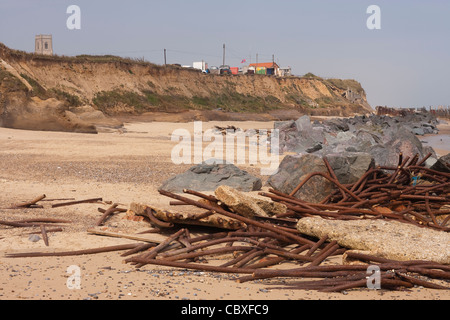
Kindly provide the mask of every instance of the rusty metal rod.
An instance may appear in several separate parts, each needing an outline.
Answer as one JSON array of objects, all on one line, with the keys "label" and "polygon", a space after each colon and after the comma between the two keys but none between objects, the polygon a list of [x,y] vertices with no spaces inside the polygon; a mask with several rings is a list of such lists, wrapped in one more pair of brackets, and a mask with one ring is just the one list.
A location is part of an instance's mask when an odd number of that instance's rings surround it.
[{"label": "rusty metal rod", "polygon": [[409,272],[415,272],[432,278],[445,279],[447,280],[450,279],[450,272],[446,271],[433,270],[431,269],[424,268],[412,266],[409,266],[405,269]]},{"label": "rusty metal rod", "polygon": [[194,195],[198,197],[200,197],[207,200],[211,202],[217,202],[218,200],[215,196],[211,195],[207,195],[203,193],[194,190],[188,189],[183,189],[183,192],[189,194]]},{"label": "rusty metal rod", "polygon": [[396,274],[401,278],[402,278],[411,283],[414,285],[421,286],[427,288],[436,289],[440,290],[441,289],[446,290],[450,289],[450,287],[447,287],[432,283],[428,281],[423,280],[410,276],[407,275],[403,273],[396,271]]},{"label": "rusty metal rod", "polygon": [[18,208],[31,207],[29,206],[34,205],[38,202],[44,199],[46,196],[47,195],[43,194],[30,201],[20,204],[13,205],[12,208]]},{"label": "rusty metal rod", "polygon": [[127,250],[132,249],[141,244],[125,244],[121,245],[105,247],[89,249],[81,250],[70,251],[58,252],[41,252],[19,253],[8,253],[4,256],[11,258],[28,257],[37,257],[60,256],[70,256],[90,254],[94,254],[114,251]]},{"label": "rusty metal rod", "polygon": [[161,257],[168,258],[172,256],[173,256],[190,252],[198,249],[202,249],[206,247],[229,242],[250,242],[251,239],[247,237],[224,237],[226,238],[221,238],[208,241],[202,243],[179,249],[170,251],[171,252],[166,252],[161,254]]},{"label": "rusty metal rod", "polygon": [[44,225],[41,224],[40,227],[41,232],[43,239],[45,245],[48,246],[49,246],[49,242],[47,233]]},{"label": "rusty metal rod", "polygon": [[431,210],[429,203],[429,192],[426,192],[426,196],[425,203],[426,210],[428,214],[431,218],[433,222],[436,226],[440,226],[434,215]]},{"label": "rusty metal rod", "polygon": [[[339,181],[327,158],[324,155],[323,159],[323,163],[324,162],[327,168],[327,170],[331,178],[335,180],[335,181]],[[339,187],[339,191],[340,191],[343,198],[347,197],[346,196],[345,192],[341,189]]]},{"label": "rusty metal rod", "polygon": [[155,244],[151,243],[144,243],[140,245],[135,247],[130,250],[125,252],[122,254],[121,255],[122,257],[131,255],[137,253],[141,251],[147,250],[155,246]]},{"label": "rusty metal rod", "polygon": [[[149,251],[141,255],[142,259],[146,260],[150,260],[155,258],[161,250],[162,250],[168,246],[169,246],[172,241],[176,240],[179,236],[185,232],[185,230],[184,229],[180,229],[165,240]],[[140,267],[140,265],[137,266]]]},{"label": "rusty metal rod", "polygon": [[[47,234],[51,232],[60,232],[64,230],[61,228],[49,228],[51,229],[46,229],[46,232]],[[41,233],[40,229],[39,231],[35,231],[24,233],[27,234],[39,234]]]},{"label": "rusty metal rod", "polygon": [[320,264],[323,261],[330,256],[338,249],[339,249],[339,245],[338,245],[336,240],[333,240],[322,250],[318,256],[314,257],[314,259],[310,264],[310,266],[316,266]]},{"label": "rusty metal rod", "polygon": [[174,224],[170,222],[163,221],[159,219],[153,214],[153,210],[151,208],[147,207],[145,210],[145,212],[150,220],[151,223],[160,228],[170,228],[174,227]]},{"label": "rusty metal rod", "polygon": [[53,204],[52,207],[53,208],[59,207],[72,205],[84,203],[93,203],[103,201],[103,199],[101,198],[91,198],[93,199],[88,199],[84,200],[74,201],[61,203]]},{"label": "rusty metal rod", "polygon": [[226,246],[224,247],[206,250],[203,250],[199,252],[193,252],[177,255],[171,256],[163,259],[163,260],[172,261],[194,258],[207,255],[212,255],[223,254],[231,252],[244,251],[249,251],[253,249],[253,247],[251,246]]},{"label": "rusty metal rod", "polygon": [[328,180],[334,184],[340,189],[347,193],[356,200],[358,201],[362,201],[362,199],[361,199],[351,191],[349,190],[338,181],[333,179],[329,176],[326,174],[322,172],[313,172],[306,177],[290,194],[291,196],[295,195],[306,182],[311,178],[318,175],[323,177]]},{"label": "rusty metal rod", "polygon": [[426,200],[427,199],[435,201],[448,201],[450,200],[446,197],[434,196],[430,196],[412,195],[400,195],[399,198],[402,199],[422,200]]},{"label": "rusty metal rod", "polygon": [[110,207],[109,207],[97,221],[95,225],[98,226],[100,226],[104,221],[108,217],[115,212],[116,209],[118,205],[119,204],[115,203]]},{"label": "rusty metal rod", "polygon": [[417,166],[421,166],[425,163],[428,158],[432,156],[432,153],[431,152],[429,153],[421,160],[415,165]]},{"label": "rusty metal rod", "polygon": [[328,240],[328,235],[324,235],[324,236],[320,238],[318,242],[312,247],[309,250],[306,254],[306,256],[312,256],[313,253],[323,244]]},{"label": "rusty metal rod", "polygon": [[[252,255],[255,253],[263,254],[263,250],[260,248],[254,248],[253,250],[245,252],[239,255],[233,259],[228,261],[220,266],[222,267],[226,267],[234,265],[234,267],[240,267],[255,257],[252,256]],[[244,260],[248,258],[250,255],[251,256],[251,258],[244,262],[240,265],[236,265],[239,263]]]},{"label": "rusty metal rod", "polygon": [[239,268],[245,268],[246,263],[247,264],[256,258],[260,256],[265,254],[266,253],[262,250],[255,249],[251,251],[250,251],[247,253],[242,254],[243,258],[233,264],[234,267]]},{"label": "rusty metal rod", "polygon": [[[27,223],[11,221],[0,220],[0,225],[3,225],[15,227],[41,227],[39,226],[43,223],[37,222],[33,222]],[[46,226],[56,226],[60,227],[65,225],[49,224],[43,224]]]},{"label": "rusty metal rod", "polygon": [[254,269],[228,267],[215,266],[203,264],[188,263],[176,261],[171,261],[164,259],[145,259],[141,257],[133,257],[128,261],[137,263],[140,265],[144,265],[149,264],[165,266],[181,268],[186,269],[190,269],[204,271],[218,272],[227,273],[239,273],[250,274],[254,272]]},{"label": "rusty metal rod", "polygon": [[315,258],[304,255],[297,254],[289,252],[283,251],[278,250],[270,248],[265,248],[264,251],[265,253],[269,253],[283,257],[289,259],[298,260],[307,262],[311,262],[315,260]]},{"label": "rusty metal rod", "polygon": [[304,244],[315,244],[310,240],[306,239],[289,232],[282,230],[271,224],[256,221],[252,219],[241,216],[227,211],[221,208],[212,206],[205,203],[203,203],[163,190],[158,190],[162,194],[174,198],[178,200],[198,206],[208,210],[216,211],[218,213],[251,225],[275,232],[285,236],[299,243]]},{"label": "rusty metal rod", "polygon": [[38,218],[34,218],[19,220],[14,221],[14,222],[21,223],[30,223],[38,222],[57,223],[70,223],[73,221],[62,219],[52,218],[40,217]]},{"label": "rusty metal rod", "polygon": [[286,198],[279,195],[276,195],[264,192],[260,192],[257,194],[271,198],[273,200],[283,201],[295,204],[303,207],[307,209],[318,211],[318,210],[311,206],[307,203],[304,201],[298,199]]},{"label": "rusty metal rod", "polygon": [[[275,258],[264,260],[266,261],[261,261],[248,266],[250,269],[250,267],[256,269],[267,267],[279,264],[285,260],[285,258],[281,257],[273,257]],[[292,253],[299,254],[304,251],[310,248],[311,246],[307,244],[300,247],[294,249],[290,251]]]}]

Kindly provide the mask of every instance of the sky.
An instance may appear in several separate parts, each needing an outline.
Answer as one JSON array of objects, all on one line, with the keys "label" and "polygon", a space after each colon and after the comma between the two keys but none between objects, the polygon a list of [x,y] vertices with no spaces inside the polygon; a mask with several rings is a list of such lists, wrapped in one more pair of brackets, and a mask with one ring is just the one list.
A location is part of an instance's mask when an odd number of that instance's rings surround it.
[{"label": "sky", "polygon": [[[30,52],[34,52],[34,37],[38,34],[52,34],[54,54],[70,56],[84,54],[111,54],[125,57],[140,58],[158,64],[164,64],[164,48],[167,53],[167,63],[190,65],[195,61],[206,61],[210,67],[222,65],[224,43],[226,64],[240,67],[245,58],[246,63],[255,62],[271,62],[273,57],[281,67],[291,67],[294,75],[303,75],[309,72],[327,78],[355,79],[360,82],[366,92],[370,106],[414,107],[450,105],[450,1],[446,0],[370,0],[181,0],[0,0],[0,42],[11,48]],[[77,5],[80,9],[80,29],[68,29],[67,24],[74,12],[66,13],[69,5]],[[367,20],[379,22],[380,29],[370,29],[367,25]],[[372,4],[380,7],[379,16],[367,10]]]}]

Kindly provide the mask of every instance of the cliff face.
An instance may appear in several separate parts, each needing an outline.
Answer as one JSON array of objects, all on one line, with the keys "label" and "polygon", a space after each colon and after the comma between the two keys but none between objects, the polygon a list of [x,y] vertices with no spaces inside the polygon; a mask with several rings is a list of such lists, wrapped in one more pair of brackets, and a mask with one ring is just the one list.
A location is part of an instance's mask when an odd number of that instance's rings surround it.
[{"label": "cliff face", "polygon": [[[6,78],[10,78],[18,85],[14,94],[0,85],[0,110],[5,124],[5,111],[10,116],[21,113],[17,109],[21,105],[46,103],[49,108],[54,107],[64,114],[76,113],[77,108],[88,105],[92,107],[91,112],[100,111],[109,116],[124,114],[137,115],[148,112],[177,112],[189,110],[221,110],[225,112],[249,113],[257,114],[288,109],[311,115],[318,114],[348,116],[373,112],[366,100],[364,91],[359,83],[353,80],[324,79],[310,75],[306,77],[291,77],[281,78],[259,75],[215,75],[203,74],[199,71],[172,66],[158,66],[146,62],[109,56],[82,56],[72,57],[50,56],[40,56],[10,49],[0,44],[0,69]],[[20,98],[20,103],[13,103],[12,95]]]}]

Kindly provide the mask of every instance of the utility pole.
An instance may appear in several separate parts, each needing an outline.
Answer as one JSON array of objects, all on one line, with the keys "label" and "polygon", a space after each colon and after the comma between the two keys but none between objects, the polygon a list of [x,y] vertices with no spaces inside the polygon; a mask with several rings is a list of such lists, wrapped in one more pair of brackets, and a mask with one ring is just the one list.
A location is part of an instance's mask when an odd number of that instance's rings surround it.
[{"label": "utility pole", "polygon": [[225,44],[223,44],[223,65],[225,65]]},{"label": "utility pole", "polygon": [[274,57],[274,53],[272,56],[272,61],[273,75],[277,75],[275,73],[275,66]]},{"label": "utility pole", "polygon": [[166,49],[164,49],[164,63],[165,67],[167,63],[166,56]]}]

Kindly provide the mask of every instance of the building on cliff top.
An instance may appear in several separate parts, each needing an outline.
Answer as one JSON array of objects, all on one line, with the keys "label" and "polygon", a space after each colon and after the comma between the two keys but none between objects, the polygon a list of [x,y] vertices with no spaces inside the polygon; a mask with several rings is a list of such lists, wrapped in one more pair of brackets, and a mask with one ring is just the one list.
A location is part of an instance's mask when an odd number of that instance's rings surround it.
[{"label": "building on cliff top", "polygon": [[249,65],[249,69],[250,68],[252,67],[256,69],[256,74],[275,75],[279,74],[278,73],[279,67],[276,63],[272,62],[269,62],[265,63],[253,63]]},{"label": "building on cliff top", "polygon": [[38,54],[49,55],[53,55],[52,36],[53,35],[36,35],[35,38],[35,53]]}]

